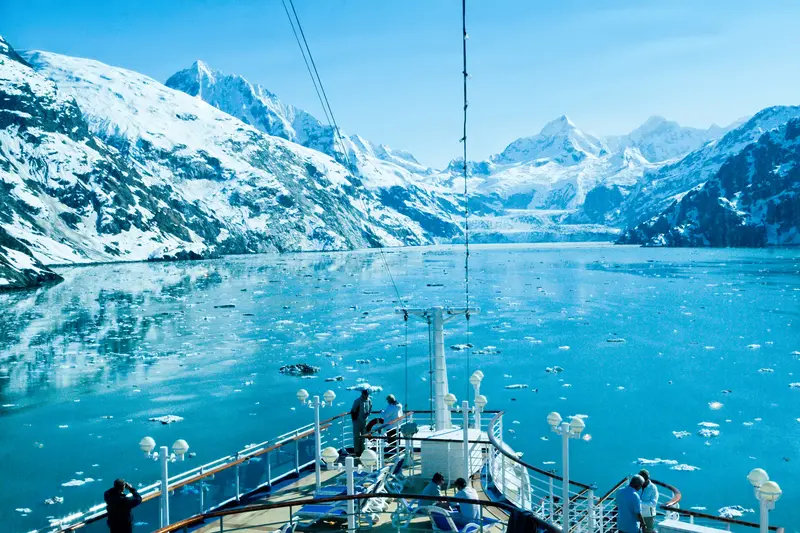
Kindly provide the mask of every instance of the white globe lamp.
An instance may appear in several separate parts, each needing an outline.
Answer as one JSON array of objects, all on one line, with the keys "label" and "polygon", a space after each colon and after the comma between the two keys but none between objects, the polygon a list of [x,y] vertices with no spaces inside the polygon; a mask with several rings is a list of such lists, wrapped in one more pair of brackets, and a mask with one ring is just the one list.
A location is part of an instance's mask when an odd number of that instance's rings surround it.
[{"label": "white globe lamp", "polygon": [[456,403],[457,399],[455,395],[451,393],[449,393],[444,396],[444,402],[448,408],[452,408],[455,403]]},{"label": "white globe lamp", "polygon": [[580,418],[576,417],[571,419],[570,426],[570,436],[574,438],[578,438],[585,427],[585,422]]},{"label": "white globe lamp", "polygon": [[556,412],[551,412],[547,417],[547,421],[553,431],[557,430],[562,421],[562,418],[560,414]]},{"label": "white globe lamp", "polygon": [[304,389],[301,389],[297,391],[296,396],[299,401],[304,404],[308,398],[310,396],[309,395],[308,391]]},{"label": "white globe lamp", "polygon": [[778,501],[782,495],[782,491],[778,484],[774,481],[767,481],[762,484],[758,490],[758,495],[761,500],[765,501],[770,504],[774,504],[774,502]]},{"label": "white globe lamp", "polygon": [[184,459],[184,455],[188,452],[189,446],[186,440],[180,439],[175,441],[172,447],[172,451],[174,452],[180,462]]},{"label": "white globe lamp", "polygon": [[339,453],[337,449],[333,447],[327,447],[322,450],[321,456],[323,460],[326,464],[329,469],[335,464],[339,457]]},{"label": "white globe lamp", "polygon": [[156,443],[154,439],[148,436],[147,436],[140,440],[139,446],[146,456],[150,456],[156,445]]},{"label": "white globe lamp", "polygon": [[769,477],[766,471],[760,468],[755,468],[748,474],[747,478],[753,487],[757,489],[769,480]]},{"label": "white globe lamp", "polygon": [[335,400],[336,396],[335,392],[331,390],[327,390],[323,395],[323,398],[326,403],[330,406],[332,406],[334,400]]},{"label": "white globe lamp", "polygon": [[484,409],[488,402],[486,396],[481,394],[481,395],[476,396],[474,401],[477,408],[482,411]]},{"label": "white globe lamp", "polygon": [[377,465],[378,461],[378,457],[376,451],[369,449],[367,449],[361,454],[360,459],[362,465],[370,469],[370,472]]}]

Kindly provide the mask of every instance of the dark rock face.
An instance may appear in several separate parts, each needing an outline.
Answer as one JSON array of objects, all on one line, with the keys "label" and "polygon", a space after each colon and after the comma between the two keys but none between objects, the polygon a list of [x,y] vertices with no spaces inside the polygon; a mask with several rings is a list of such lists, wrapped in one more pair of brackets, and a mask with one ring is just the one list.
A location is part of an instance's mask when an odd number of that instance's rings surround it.
[{"label": "dark rock face", "polygon": [[61,282],[63,278],[33,258],[29,249],[19,241],[8,234],[4,229],[0,226],[0,291],[27,289],[38,287],[47,284]]},{"label": "dark rock face", "polygon": [[800,119],[795,119],[765,134],[757,141],[726,161],[712,179],[690,191],[659,215],[625,232],[618,242],[625,244],[641,244],[653,246],[687,246],[758,247],[770,245],[800,245],[800,168],[797,164],[800,160]]},{"label": "dark rock face", "polygon": [[588,220],[593,223],[601,223],[605,221],[610,214],[619,207],[625,197],[618,186],[598,186],[588,192],[584,201],[582,209]]}]

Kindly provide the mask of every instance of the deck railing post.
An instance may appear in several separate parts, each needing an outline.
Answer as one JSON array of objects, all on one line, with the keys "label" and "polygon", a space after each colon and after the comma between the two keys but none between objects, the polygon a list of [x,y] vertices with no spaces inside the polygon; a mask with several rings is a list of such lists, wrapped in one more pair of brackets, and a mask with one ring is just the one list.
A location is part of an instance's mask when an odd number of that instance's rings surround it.
[{"label": "deck railing post", "polygon": [[[347,484],[347,494],[350,496],[354,495],[354,478],[353,474],[354,470],[354,458],[347,456],[345,461]],[[347,525],[348,533],[355,533],[355,502],[352,498],[347,501]]]},{"label": "deck railing post", "polygon": [[[236,500],[239,501],[241,492],[240,491],[240,463],[237,463],[235,469],[235,478],[236,496]],[[239,453],[237,452],[235,457],[237,462],[239,459]]]},{"label": "deck railing post", "polygon": [[160,510],[160,518],[161,528],[166,527],[169,523],[169,498],[168,477],[169,449],[165,446],[160,447],[159,455],[161,471],[161,487]]},{"label": "deck railing post", "polygon": [[[506,472],[505,455],[503,452],[506,450],[500,450],[501,456],[501,479],[502,487],[501,494],[505,497],[506,489]],[[500,444],[504,447],[503,417],[502,414],[499,420],[499,424]]]},{"label": "deck railing post", "polygon": [[270,453],[272,452],[268,452],[265,454],[266,468],[266,481],[267,485],[271,490],[272,486],[271,466]]},{"label": "deck railing post", "polygon": [[320,419],[320,400],[319,396],[314,396],[313,402],[314,408],[314,420],[315,442],[315,478],[317,491],[321,488],[321,442]]},{"label": "deck railing post", "polygon": [[299,457],[299,440],[297,437],[299,434],[298,430],[295,430],[295,471],[298,476],[299,476],[300,468],[299,469],[300,464]]},{"label": "deck railing post", "polygon": [[224,533],[223,520],[223,516],[220,516],[219,523],[219,531],[220,533]]},{"label": "deck railing post", "polygon": [[470,476],[470,461],[469,438],[469,402],[465,400],[462,401],[463,423],[462,421],[463,429],[463,450],[464,458],[463,465],[464,469],[463,476],[465,480],[469,480]]},{"label": "deck railing post", "polygon": [[599,533],[605,533],[605,525],[604,506],[603,501],[599,502]]},{"label": "deck railing post", "polygon": [[[200,482],[200,513],[202,514],[203,513],[205,509],[204,502],[204,478],[201,478],[199,484]],[[201,465],[200,470],[200,474],[203,475],[204,473],[205,467]]]},{"label": "deck railing post", "polygon": [[595,529],[595,516],[594,493],[594,487],[589,490],[587,495],[588,501],[588,525],[590,533],[594,533]]},{"label": "deck railing post", "polygon": [[549,493],[550,515],[550,521],[553,522],[555,521],[555,512],[554,489],[554,480],[552,475],[548,477],[549,485]]}]

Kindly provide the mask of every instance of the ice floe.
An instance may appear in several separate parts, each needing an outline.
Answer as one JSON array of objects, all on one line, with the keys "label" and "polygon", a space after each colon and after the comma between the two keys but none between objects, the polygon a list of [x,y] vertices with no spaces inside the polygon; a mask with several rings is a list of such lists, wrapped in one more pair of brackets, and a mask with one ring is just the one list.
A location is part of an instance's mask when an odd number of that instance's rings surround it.
[{"label": "ice floe", "polygon": [[690,433],[686,431],[673,431],[672,433],[677,439],[681,439],[690,436]]},{"label": "ice floe", "polygon": [[709,408],[712,410],[718,410],[722,408],[723,406],[723,404],[717,401],[713,401],[715,402],[709,402]]},{"label": "ice floe", "polygon": [[698,467],[686,464],[679,464],[671,466],[670,470],[683,471],[693,471],[700,470],[700,468]]},{"label": "ice floe", "polygon": [[86,484],[94,482],[95,481],[92,477],[88,477],[84,479],[73,479],[67,482],[62,483],[62,487],[75,487],[82,486]]},{"label": "ice floe", "polygon": [[563,350],[564,351],[570,350],[570,346],[566,345],[559,347],[559,350]]},{"label": "ice floe", "polygon": [[763,373],[773,373],[774,371],[774,369],[770,368],[760,368],[758,371],[758,372]]},{"label": "ice floe", "polygon": [[680,464],[675,460],[656,458],[654,459],[638,458],[636,463],[641,465],[650,466],[663,465],[674,466]]},{"label": "ice floe", "polygon": [[184,420],[184,418],[176,415],[164,415],[162,416],[149,418],[148,420],[154,422],[159,422],[165,425],[168,425],[172,423],[179,422]]},{"label": "ice floe", "polygon": [[528,385],[526,384],[511,384],[504,387],[507,389],[523,389],[528,388]]},{"label": "ice floe", "polygon": [[548,373],[554,374],[563,372],[565,370],[561,367],[556,365],[557,366],[550,367],[546,367],[545,371]]},{"label": "ice floe", "polygon": [[738,505],[729,506],[723,507],[718,510],[719,516],[723,518],[735,518],[742,517],[746,513],[754,513],[754,510]]},{"label": "ice floe", "polygon": [[761,345],[759,344],[751,344],[746,347],[749,349],[753,349],[751,350],[760,349],[761,347]]}]

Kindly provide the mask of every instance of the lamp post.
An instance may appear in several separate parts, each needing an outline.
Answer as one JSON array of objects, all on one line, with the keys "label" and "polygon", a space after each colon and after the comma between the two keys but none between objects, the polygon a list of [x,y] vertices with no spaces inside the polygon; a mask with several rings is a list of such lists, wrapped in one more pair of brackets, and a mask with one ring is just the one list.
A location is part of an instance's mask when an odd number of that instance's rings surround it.
[{"label": "lamp post", "polygon": [[320,408],[326,405],[331,406],[337,395],[331,390],[327,390],[323,395],[324,404],[320,402],[320,397],[316,394],[311,401],[308,401],[309,395],[308,391],[304,389],[297,390],[296,396],[302,405],[307,405],[314,409],[315,454],[315,467],[316,489],[321,489],[321,465],[322,461],[321,442],[320,419]]},{"label": "lamp post", "polygon": [[144,452],[147,458],[160,461],[161,483],[160,512],[159,516],[161,529],[169,524],[169,483],[168,462],[183,461],[185,456],[189,449],[189,445],[185,440],[181,439],[176,440],[171,448],[173,452],[170,456],[169,449],[165,446],[161,446],[159,452],[153,452],[156,446],[155,440],[148,436],[142,439],[139,444],[140,449]]},{"label": "lamp post", "polygon": [[473,387],[474,391],[475,400],[474,400],[476,408],[475,413],[475,425],[476,429],[480,430],[480,416],[478,406],[478,398],[480,395],[480,386],[484,376],[483,371],[477,370],[470,376],[469,381]]},{"label": "lamp post", "polygon": [[782,496],[782,491],[779,486],[775,481],[770,481],[766,471],[759,468],[755,468],[749,473],[747,477],[754,489],[754,495],[759,502],[760,512],[760,533],[768,533],[769,527],[768,513],[775,508],[775,503]]},{"label": "lamp post", "polygon": [[569,486],[569,438],[578,439],[585,426],[583,420],[577,417],[573,417],[570,423],[561,420],[563,419],[558,412],[552,412],[547,416],[547,421],[550,426],[552,431],[562,436],[562,523],[562,527],[565,531],[569,529],[569,509],[570,505]]}]

